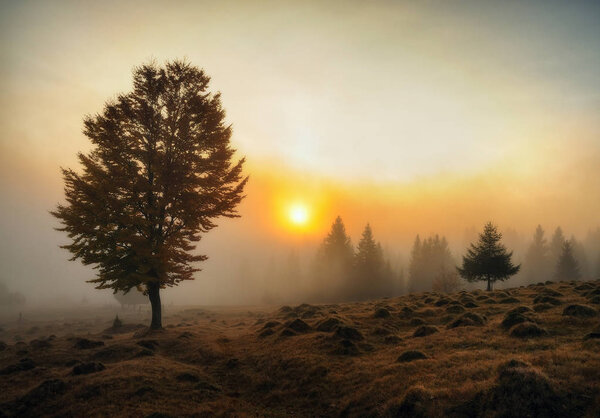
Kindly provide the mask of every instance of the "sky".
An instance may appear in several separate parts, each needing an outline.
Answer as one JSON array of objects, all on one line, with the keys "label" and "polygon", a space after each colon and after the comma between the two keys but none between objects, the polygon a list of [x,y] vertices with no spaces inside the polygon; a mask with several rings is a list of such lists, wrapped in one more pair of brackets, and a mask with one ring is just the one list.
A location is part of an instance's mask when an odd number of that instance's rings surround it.
[{"label": "sky", "polygon": [[[342,215],[355,242],[367,221],[385,247],[404,252],[416,234],[443,233],[460,249],[466,229],[479,227],[489,219],[529,237],[539,222],[549,231],[561,224],[568,234],[583,235],[600,224],[600,7],[599,1],[432,1],[206,2],[118,1],[90,2],[2,1],[0,5],[0,235],[0,280],[34,298],[58,297],[70,288],[73,295],[91,294],[90,269],[66,261],[69,255],[57,247],[66,238],[52,229],[57,224],[48,213],[63,197],[59,167],[77,167],[75,153],[91,149],[82,132],[84,115],[98,113],[106,101],[131,88],[131,68],[146,62],[184,58],[212,76],[211,89],[222,92],[222,101],[234,130],[232,140],[251,177],[240,219],[224,221],[204,238],[199,248],[211,257],[193,288],[203,303],[217,302],[238,283],[223,279],[222,266],[234,259],[266,260],[279,249],[317,243],[337,215]],[[303,226],[290,221],[289,210],[301,205],[309,221]],[[260,242],[261,254],[253,250]]]}]

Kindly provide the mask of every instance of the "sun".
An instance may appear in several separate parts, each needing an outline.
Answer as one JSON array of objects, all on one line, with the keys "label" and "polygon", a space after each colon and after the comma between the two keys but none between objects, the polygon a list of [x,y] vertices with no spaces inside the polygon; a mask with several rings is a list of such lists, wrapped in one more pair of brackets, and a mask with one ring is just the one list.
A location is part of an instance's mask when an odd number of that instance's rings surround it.
[{"label": "sun", "polygon": [[302,204],[297,203],[291,206],[288,213],[289,219],[293,224],[300,226],[305,225],[309,219],[309,215],[308,210],[306,206]]}]

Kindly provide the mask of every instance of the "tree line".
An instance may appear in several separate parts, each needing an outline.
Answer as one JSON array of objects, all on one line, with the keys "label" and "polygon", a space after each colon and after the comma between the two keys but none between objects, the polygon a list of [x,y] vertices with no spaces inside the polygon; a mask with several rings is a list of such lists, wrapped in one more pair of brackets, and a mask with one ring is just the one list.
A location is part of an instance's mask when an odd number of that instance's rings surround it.
[{"label": "tree line", "polygon": [[592,245],[590,249],[598,254],[595,268],[582,268],[582,263],[588,263],[583,245],[574,238],[566,239],[561,228],[557,228],[549,242],[545,239],[542,227],[537,227],[521,265],[513,263],[513,253],[502,244],[502,235],[492,223],[486,224],[477,242],[472,243],[463,257],[460,265],[452,254],[447,239],[437,234],[426,238],[417,235],[411,248],[406,279],[403,269],[394,269],[383,251],[381,244],[375,240],[372,229],[368,223],[365,227],[358,245],[354,247],[342,219],[338,216],[318,249],[312,273],[318,283],[318,295],[324,299],[353,300],[388,296],[408,292],[436,291],[446,293],[458,290],[468,282],[484,281],[489,291],[497,281],[505,281],[519,273],[529,283],[551,280],[578,280],[585,277],[600,278],[600,229],[598,234],[596,246]]}]

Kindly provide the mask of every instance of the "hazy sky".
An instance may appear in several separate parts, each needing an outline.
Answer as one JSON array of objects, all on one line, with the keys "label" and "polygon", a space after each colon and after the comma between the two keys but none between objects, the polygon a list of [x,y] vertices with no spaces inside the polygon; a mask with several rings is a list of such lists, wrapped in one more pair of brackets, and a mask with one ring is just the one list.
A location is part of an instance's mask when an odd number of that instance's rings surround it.
[{"label": "hazy sky", "polygon": [[[204,247],[214,250],[203,274],[210,278],[211,265],[240,253],[253,241],[291,242],[323,235],[335,215],[342,214],[355,238],[368,220],[387,246],[412,241],[415,233],[441,232],[453,236],[490,218],[530,234],[539,221],[551,229],[559,224],[579,235],[600,222],[600,1],[452,1],[186,2],[114,1],[93,2],[1,1],[0,16],[0,175],[1,209],[0,277],[13,288],[37,288],[43,294],[69,283],[87,290],[82,278],[90,271],[65,260],[69,255],[55,247],[64,237],[50,230],[55,223],[47,213],[63,196],[58,166],[74,166],[76,151],[90,149],[81,132],[83,115],[100,111],[104,101],[131,88],[131,68],[149,60],[186,58],[212,76],[211,88],[222,91],[223,104],[234,127],[233,143],[248,160],[247,171],[253,176],[241,218],[212,231]],[[297,231],[285,222],[286,207],[297,201],[309,207],[311,230]]]}]

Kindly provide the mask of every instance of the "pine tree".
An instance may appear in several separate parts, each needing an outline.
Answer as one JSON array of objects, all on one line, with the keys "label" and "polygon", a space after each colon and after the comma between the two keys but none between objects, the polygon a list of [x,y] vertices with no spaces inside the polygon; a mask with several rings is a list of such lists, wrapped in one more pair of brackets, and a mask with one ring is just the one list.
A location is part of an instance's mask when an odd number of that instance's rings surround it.
[{"label": "pine tree", "polygon": [[579,269],[580,277],[588,277],[590,274],[590,268],[587,255],[586,250],[582,242],[578,241],[573,234],[569,240],[571,245],[574,258],[577,262]]},{"label": "pine tree", "polygon": [[133,90],[106,104],[102,113],[86,118],[84,133],[93,144],[92,151],[78,154],[84,172],[78,173],[71,169],[63,169],[67,204],[59,205],[52,214],[59,219],[72,242],[64,247],[86,265],[94,265],[98,271],[97,278],[90,280],[98,288],[126,292],[135,287],[141,287],[148,295],[152,308],[151,329],[162,328],[160,289],[193,279],[193,273],[200,270],[192,264],[205,260],[207,256],[191,253],[201,236],[216,226],[214,219],[218,217],[238,217],[236,207],[243,198],[243,192],[247,179],[242,176],[243,159],[235,163],[231,162],[235,151],[230,146],[231,126],[225,124],[225,112],[221,105],[220,95],[208,92],[209,77],[201,70],[185,62],[175,61],[160,67],[152,63],[136,68],[133,73]]},{"label": "pine tree", "polygon": [[367,224],[362,234],[361,240],[359,241],[355,258],[355,266],[356,284],[355,288],[356,296],[361,297],[370,297],[383,296],[390,280],[389,273],[386,268],[386,263],[384,259],[383,250],[380,244],[375,241],[371,227]]},{"label": "pine tree", "polygon": [[354,250],[342,219],[339,215],[331,226],[330,232],[324,239],[317,252],[315,263],[315,276],[319,282],[316,285],[320,293],[318,297],[326,299],[343,299],[347,297],[349,292],[348,288],[352,272],[354,255]]},{"label": "pine tree", "polygon": [[555,278],[560,281],[563,280],[578,280],[581,276],[578,263],[574,256],[573,251],[572,243],[568,240],[563,243],[562,251],[557,263],[555,273]]},{"label": "pine tree", "polygon": [[562,229],[559,225],[555,231],[552,237],[550,244],[549,251],[550,261],[550,265],[555,266],[562,252],[563,246],[566,240],[563,233]]},{"label": "pine tree", "polygon": [[526,272],[527,280],[530,282],[537,282],[547,278],[550,274],[549,263],[549,249],[546,238],[544,236],[544,231],[540,225],[538,225],[534,234],[532,242],[526,254],[524,265]]},{"label": "pine tree", "polygon": [[409,289],[412,292],[425,291],[430,291],[436,278],[440,275],[443,270],[453,269],[456,264],[450,252],[447,241],[444,237],[440,238],[439,235],[425,239],[422,243],[418,235],[412,248],[409,270],[410,276],[409,278],[410,282]]},{"label": "pine tree", "polygon": [[514,266],[511,260],[512,256],[512,252],[508,253],[507,250],[500,242],[502,235],[492,223],[488,222],[484,227],[484,231],[479,235],[479,239],[477,243],[472,243],[467,250],[467,254],[463,258],[462,267],[457,268],[459,275],[469,282],[483,281],[487,282],[487,290],[491,292],[493,284],[497,281],[503,281],[508,279],[519,271],[520,265]]}]

